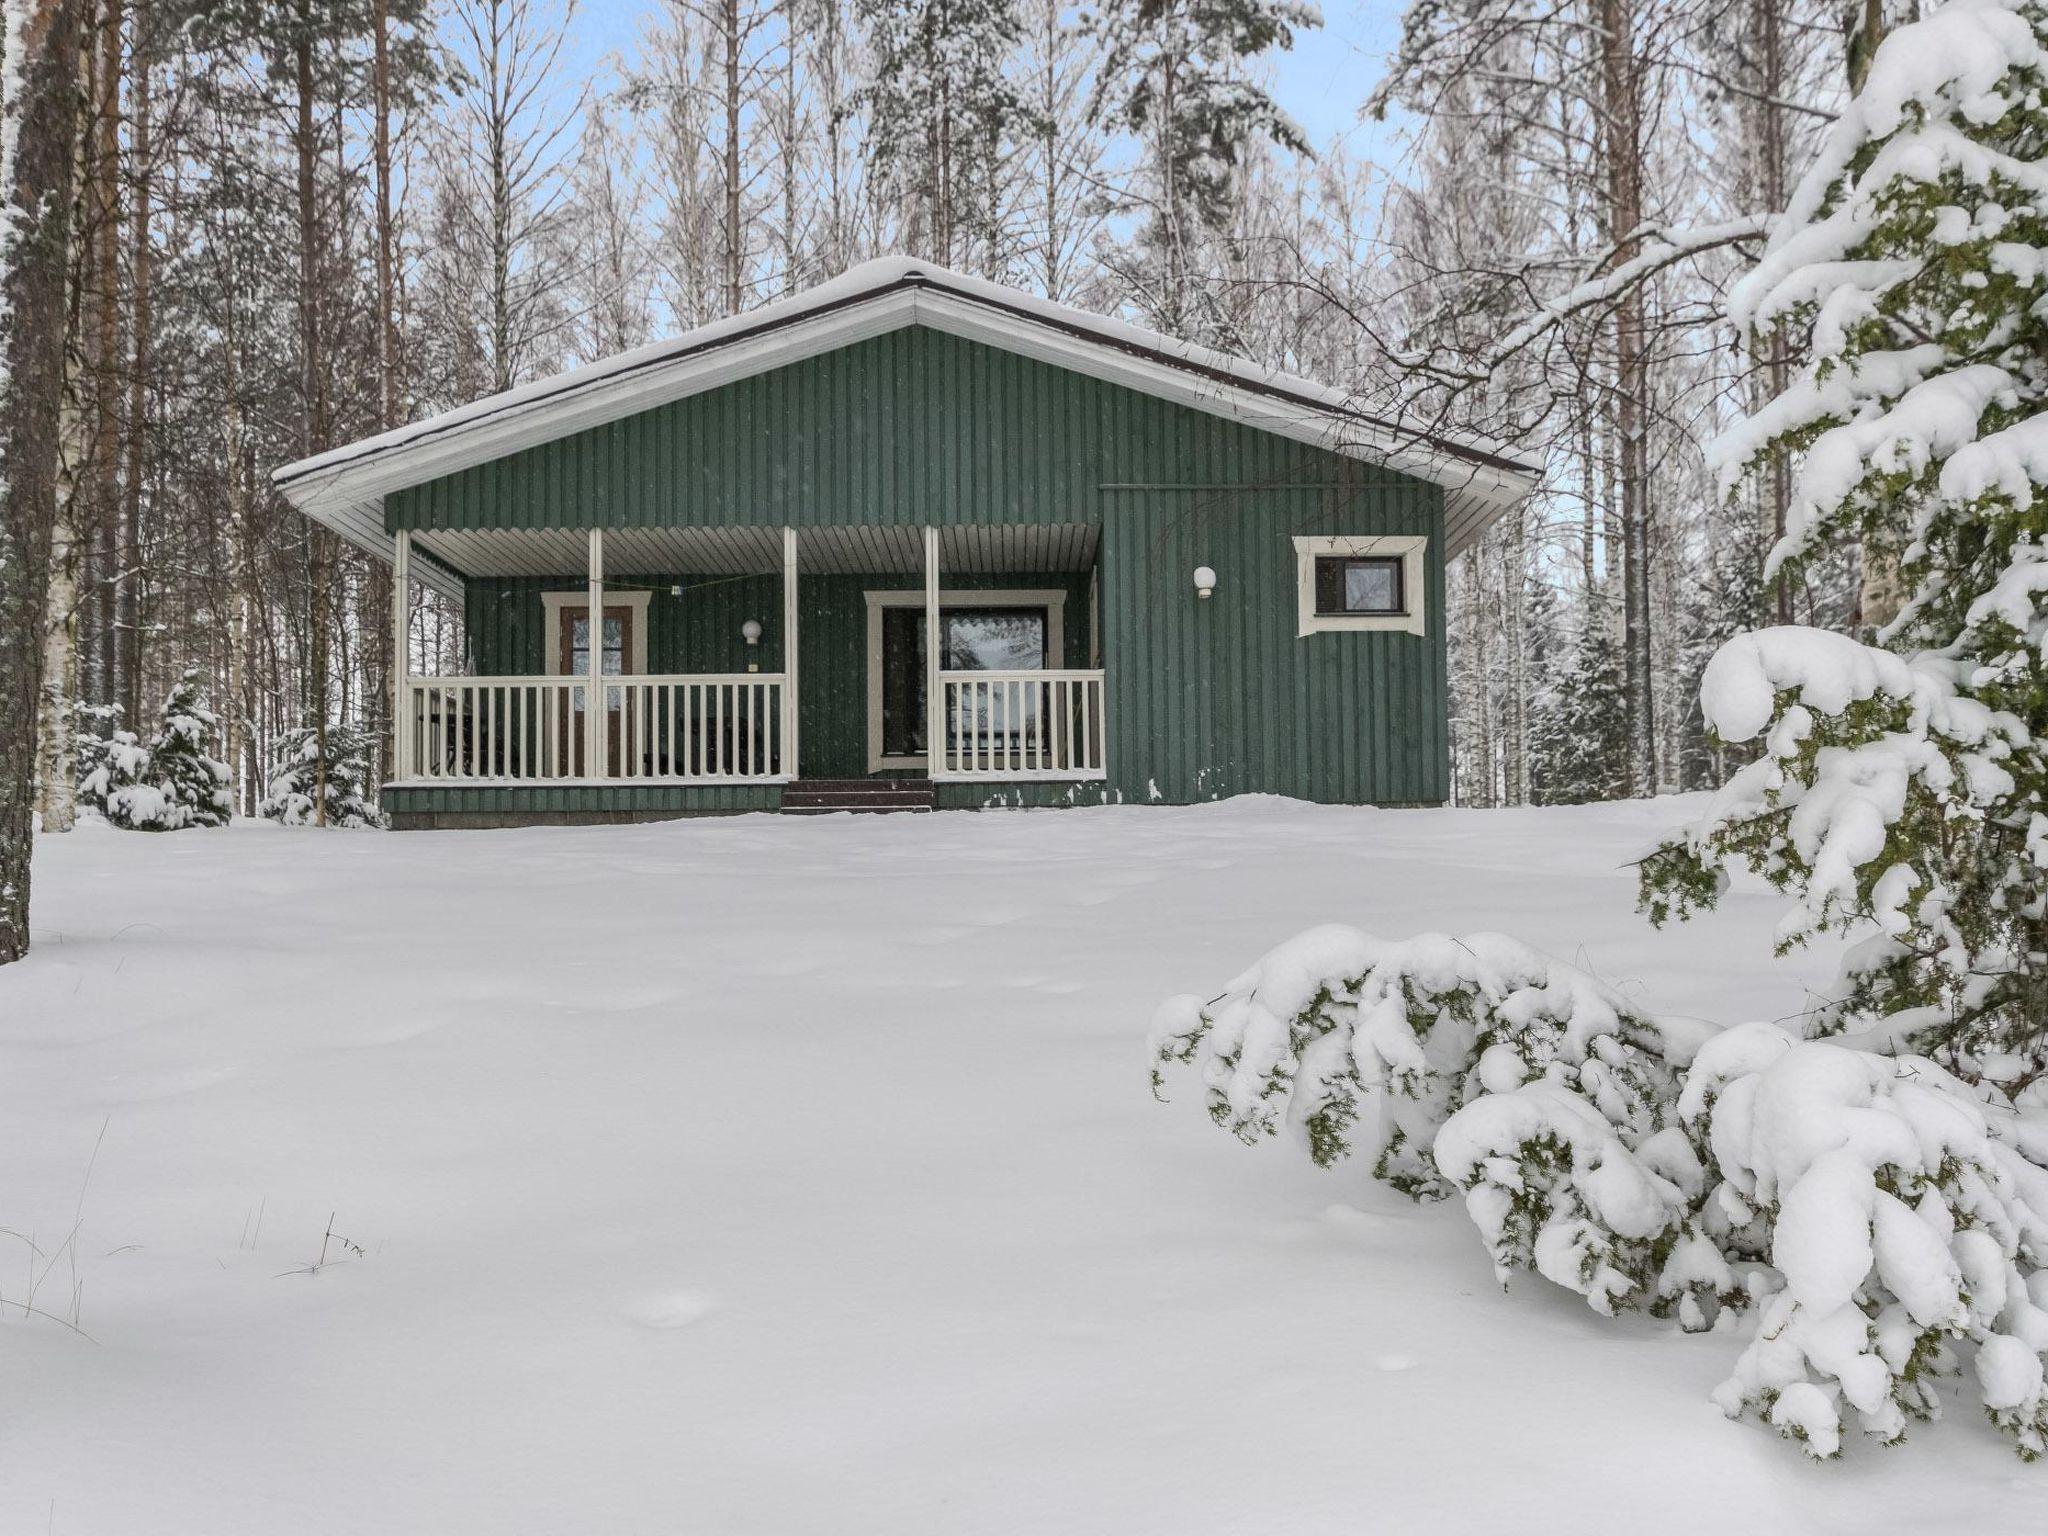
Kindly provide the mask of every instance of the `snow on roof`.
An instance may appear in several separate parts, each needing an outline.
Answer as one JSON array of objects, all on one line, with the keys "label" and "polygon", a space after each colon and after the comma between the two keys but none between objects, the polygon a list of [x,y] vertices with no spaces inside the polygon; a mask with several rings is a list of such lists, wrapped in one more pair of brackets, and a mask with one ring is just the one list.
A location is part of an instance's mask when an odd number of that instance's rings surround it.
[{"label": "snow on roof", "polygon": [[923,324],[1412,473],[1451,491],[1452,554],[1533,488],[1539,467],[1499,445],[1468,435],[1402,425],[1366,409],[1353,394],[1116,320],[912,258],[884,256],[786,299],[283,466],[272,479],[296,507],[377,554],[389,552],[381,517],[382,495],[909,324]]}]

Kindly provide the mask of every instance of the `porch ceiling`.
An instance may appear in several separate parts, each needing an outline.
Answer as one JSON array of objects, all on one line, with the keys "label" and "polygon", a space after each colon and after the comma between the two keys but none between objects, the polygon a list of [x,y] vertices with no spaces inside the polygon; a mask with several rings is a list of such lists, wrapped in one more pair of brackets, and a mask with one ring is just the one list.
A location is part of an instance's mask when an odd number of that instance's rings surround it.
[{"label": "porch ceiling", "polygon": [[[614,576],[771,574],[782,570],[782,530],[778,527],[714,527],[610,528],[605,531],[605,567]],[[959,525],[940,530],[941,570],[968,573],[1019,573],[1085,571],[1094,565],[1100,530],[1091,524]],[[579,577],[586,570],[588,541],[585,529],[433,531],[415,533],[415,544],[459,573],[474,577]],[[798,529],[799,572],[817,574],[921,572],[923,559],[922,528],[909,525]]]}]

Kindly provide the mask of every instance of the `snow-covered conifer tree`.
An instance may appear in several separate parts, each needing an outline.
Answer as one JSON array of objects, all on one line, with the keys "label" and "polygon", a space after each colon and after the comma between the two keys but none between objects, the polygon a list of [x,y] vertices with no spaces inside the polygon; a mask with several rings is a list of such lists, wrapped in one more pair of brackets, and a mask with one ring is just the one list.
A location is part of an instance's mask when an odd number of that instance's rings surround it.
[{"label": "snow-covered conifer tree", "polygon": [[874,170],[901,205],[901,233],[907,249],[946,265],[1000,273],[1005,257],[1006,168],[1019,133],[1030,126],[1030,110],[1009,67],[1022,39],[1022,27],[1015,0],[858,0],[850,12],[865,29],[874,72],[863,94],[869,117],[869,149]]},{"label": "snow-covered conifer tree", "polygon": [[1616,798],[1627,793],[1627,698],[1621,645],[1612,618],[1612,603],[1598,596],[1585,600],[1581,628],[1571,653],[1561,661],[1563,675],[1549,724],[1553,727],[1540,751],[1534,776],[1536,801],[1543,804],[1572,804]]},{"label": "snow-covered conifer tree", "polygon": [[1143,144],[1142,200],[1149,214],[1135,244],[1136,265],[1127,275],[1153,321],[1172,334],[1200,333],[1207,323],[1193,293],[1198,245],[1228,224],[1233,204],[1243,193],[1242,171],[1252,146],[1262,138],[1296,154],[1310,153],[1307,137],[1245,65],[1252,59],[1291,47],[1296,33],[1321,26],[1320,11],[1303,0],[1138,0],[1132,4],[1102,7],[1099,25],[1110,42],[1100,92],[1108,121],[1134,134]]},{"label": "snow-covered conifer tree", "polygon": [[139,796],[129,792],[144,785],[150,759],[149,751],[132,732],[119,727],[119,706],[82,703],[76,705],[75,751],[79,810],[97,812],[118,826],[130,826],[137,810],[153,810],[159,800],[153,787]]},{"label": "snow-covered conifer tree", "polygon": [[1697,827],[1644,864],[1645,899],[1657,919],[1712,903],[1730,867],[1754,868],[1797,899],[1778,932],[1786,946],[1816,931],[1873,923],[1883,936],[1855,952],[1840,999],[1839,1020],[2018,1091],[2048,1070],[2048,858],[2048,657],[2048,497],[2048,175],[2048,7],[2039,0],[1958,0],[1886,39],[1755,268],[1731,298],[1739,325],[1790,334],[1807,353],[1787,388],[1723,441],[1718,457],[1729,478],[1788,455],[1796,465],[1787,532],[1771,567],[1794,566],[1850,539],[1899,564],[1907,600],[1876,646],[1817,630],[1778,626],[1735,638],[1706,667],[1701,699],[1707,724],[1729,742],[1762,741],[1762,756],[1728,780]]},{"label": "snow-covered conifer tree", "polygon": [[233,812],[226,766],[206,754],[207,739],[217,722],[200,700],[198,669],[187,669],[165,702],[159,727],[140,764],[125,750],[115,755],[137,782],[121,787],[110,780],[104,794],[107,816],[114,823],[131,829],[156,831],[225,825]]},{"label": "snow-covered conifer tree", "polygon": [[1850,1426],[1889,1442],[1941,1409],[1936,1378],[1970,1367],[1987,1416],[2030,1459],[2048,1447],[2048,1145],[2042,1117],[1921,1057],[1886,1055],[1763,1023],[1729,1029],[1646,1014],[1595,977],[1498,935],[1426,935],[1392,944],[1332,925],[1310,930],[1275,948],[1211,999],[1173,997],[1156,1012],[1149,1041],[1156,1092],[1174,1064],[1196,1069],[1211,1119],[1249,1145],[1284,1136],[1325,1167],[1363,1149],[1376,1176],[1421,1200],[1459,1192],[1503,1283],[1529,1272],[1576,1293],[1602,1315],[1640,1309],[1700,1332],[1753,1308],[1751,1335],[1714,1400],[1729,1415],[1755,1414],[1820,1458],[1836,1455]]}]

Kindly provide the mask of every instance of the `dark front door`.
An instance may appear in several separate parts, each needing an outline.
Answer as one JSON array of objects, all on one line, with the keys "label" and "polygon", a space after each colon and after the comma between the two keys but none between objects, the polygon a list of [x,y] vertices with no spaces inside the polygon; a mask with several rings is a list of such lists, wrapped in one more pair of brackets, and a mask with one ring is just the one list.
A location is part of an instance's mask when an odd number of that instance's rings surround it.
[{"label": "dark front door", "polygon": [[[586,763],[587,735],[582,702],[561,721],[563,760],[573,764],[571,772],[578,777],[603,777],[622,768],[619,746],[622,698],[617,690],[607,689],[607,764],[592,772]],[[558,642],[561,674],[569,676],[587,676],[589,668],[590,630],[587,605],[562,608]],[[605,606],[600,669],[605,676],[624,676],[633,650],[631,606]]]},{"label": "dark front door", "polygon": [[[1042,607],[960,607],[940,610],[941,669],[947,671],[997,671],[1042,670],[1049,662],[1048,610]],[[926,755],[925,613],[922,608],[890,607],[883,610],[882,750],[887,757]],[[956,722],[948,722],[949,736],[956,732]]]}]

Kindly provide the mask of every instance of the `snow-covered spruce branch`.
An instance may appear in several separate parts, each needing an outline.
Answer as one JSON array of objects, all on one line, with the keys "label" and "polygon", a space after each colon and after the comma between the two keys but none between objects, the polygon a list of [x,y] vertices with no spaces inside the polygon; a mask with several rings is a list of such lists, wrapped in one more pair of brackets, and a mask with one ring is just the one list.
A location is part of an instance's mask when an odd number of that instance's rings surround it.
[{"label": "snow-covered spruce branch", "polygon": [[1841,635],[1798,627],[1776,627],[1739,636],[1716,653],[1705,671],[1700,702],[1706,721],[1721,739],[1735,744],[1761,740],[1762,754],[1730,777],[1688,832],[1667,842],[1645,868],[1645,903],[1655,921],[1690,914],[1699,893],[1717,894],[1730,852],[1801,898],[1778,926],[1780,945],[1793,944],[1812,932],[1867,920],[1896,937],[1912,924],[1907,902],[1930,891],[1936,875],[1899,835],[1918,821],[1935,828],[1968,825],[1983,835],[1988,814],[2014,787],[2008,764],[2027,736],[2020,721],[1960,692],[1954,664],[1936,656],[1907,657]]},{"label": "snow-covered spruce branch", "polygon": [[[1666,1128],[1675,1098],[1675,1071],[1700,1036],[1691,1025],[1653,1022],[1595,978],[1498,934],[1426,935],[1399,942],[1384,942],[1345,926],[1310,930],[1269,953],[1209,1003],[1188,995],[1168,1000],[1155,1015],[1150,1040],[1156,1091],[1169,1064],[1198,1064],[1211,1119],[1250,1144],[1285,1132],[1324,1167],[1349,1156],[1361,1141],[1377,1176],[1418,1199],[1444,1198],[1464,1183],[1438,1166],[1439,1132],[1479,1097],[1543,1084],[1576,1098],[1618,1145],[1634,1148]],[[1537,1236],[1497,1225],[1502,1266],[1531,1261]],[[1653,1287],[1601,1285],[1604,1307],[1639,1304]],[[1560,1140],[1572,1144],[1580,1126],[1559,1124]]]},{"label": "snow-covered spruce branch", "polygon": [[1641,1308],[1697,1332],[1754,1311],[1752,1335],[1714,1399],[1729,1416],[1757,1415],[1822,1459],[1839,1453],[1846,1424],[1889,1442],[1941,1407],[1934,1384],[1969,1352],[1983,1409],[2024,1458],[2048,1449],[2048,1309],[2048,1114],[2020,1110],[1919,1058],[1883,1055],[1757,1023],[1726,1031],[1648,1018],[1590,975],[1496,935],[1383,942],[1344,927],[1321,927],[1279,946],[1209,1002],[1178,996],[1160,1007],[1149,1039],[1155,1094],[1174,1065],[1195,1068],[1216,1122],[1250,1144],[1284,1136],[1326,1167],[1357,1149],[1374,1157],[1374,1173],[1420,1200],[1459,1190],[1503,1283],[1528,1270],[1581,1295],[1601,1314]]},{"label": "snow-covered spruce branch", "polygon": [[1770,1263],[1749,1275],[1759,1310],[1751,1338],[1714,1399],[1730,1416],[1754,1411],[1819,1458],[1837,1454],[1846,1422],[1888,1443],[1903,1439],[1910,1421],[1938,1415],[1937,1378],[1958,1368],[1953,1346],[1971,1344],[1978,1396],[1990,1420],[2029,1461],[2048,1449],[2048,1408],[2043,1359],[2048,1350],[2048,1115],[2023,1112],[1963,1083],[1924,1058],[1890,1056],[1800,1038],[1774,1024],[1752,1024],[1723,1032],[1700,1048],[1685,1085],[1679,1115],[1718,1180],[1706,1190],[1702,1210],[1724,1222],[1768,1226]]}]

